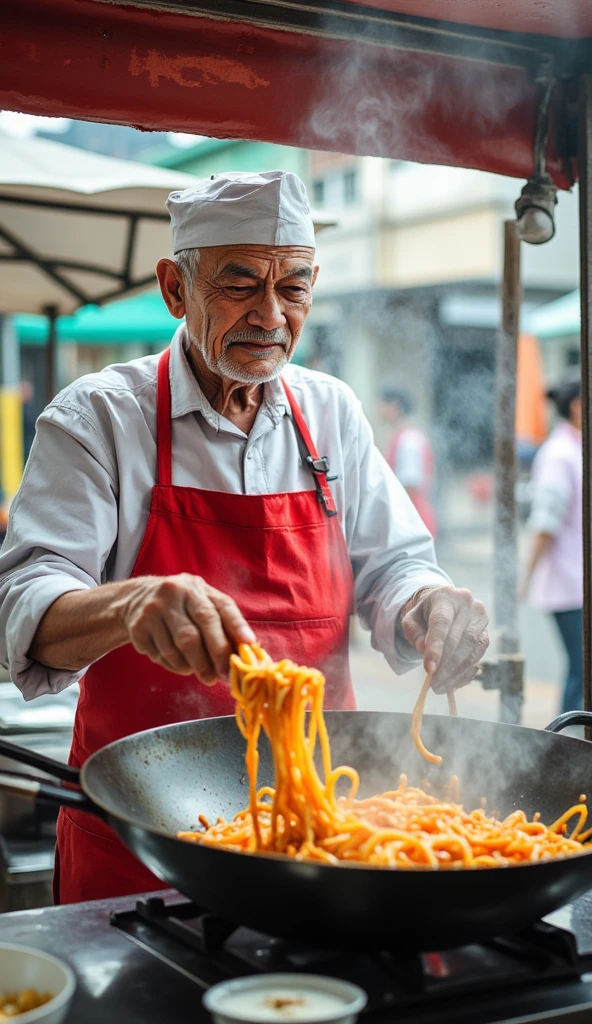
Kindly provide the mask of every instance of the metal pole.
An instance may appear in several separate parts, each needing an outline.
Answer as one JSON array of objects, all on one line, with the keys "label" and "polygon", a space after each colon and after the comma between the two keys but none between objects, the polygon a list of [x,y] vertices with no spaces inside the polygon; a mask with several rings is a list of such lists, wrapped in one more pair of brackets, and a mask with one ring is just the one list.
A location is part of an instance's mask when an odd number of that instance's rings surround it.
[{"label": "metal pole", "polygon": [[[592,630],[591,626],[592,604],[592,473],[590,463],[592,447],[592,254],[589,249],[592,244],[592,75],[583,75],[579,84],[579,103],[578,164],[580,215],[580,277],[581,299],[581,375],[583,470],[583,571],[584,588],[583,609],[584,709],[592,711]],[[586,729],[587,739],[591,738],[591,731]]]},{"label": "metal pole", "polygon": [[56,359],[57,337],[56,324],[58,313],[57,307],[53,306],[46,306],[43,311],[48,319],[48,331],[46,349],[46,403],[49,404],[55,396],[56,392]]},{"label": "metal pole", "polygon": [[500,696],[500,720],[508,722],[519,722],[522,700],[523,674],[519,667],[524,663],[518,655],[519,645],[517,622],[517,562],[515,493],[516,477],[515,422],[518,332],[521,295],[520,274],[520,244],[515,221],[506,221],[504,225],[504,265],[501,297],[502,303],[502,325],[498,336],[496,378],[495,506],[494,531],[494,613],[498,653],[506,663],[501,677]]}]

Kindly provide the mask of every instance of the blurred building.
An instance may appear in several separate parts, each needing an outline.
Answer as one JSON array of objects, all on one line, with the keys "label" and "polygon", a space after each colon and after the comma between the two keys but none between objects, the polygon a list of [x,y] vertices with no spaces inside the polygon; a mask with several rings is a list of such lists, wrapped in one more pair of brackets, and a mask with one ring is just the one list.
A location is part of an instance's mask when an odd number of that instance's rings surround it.
[{"label": "blurred building", "polygon": [[[385,382],[402,384],[418,398],[421,421],[432,430],[440,461],[464,469],[488,464],[493,444],[493,383],[496,331],[501,319],[499,295],[503,256],[502,220],[513,216],[513,204],[521,186],[516,180],[462,169],[416,165],[372,158],[356,159],[313,153],[310,158],[313,197],[318,204],[335,213],[339,226],[318,239],[321,267],[311,325],[322,345],[340,353],[339,373],[354,384],[370,413],[377,390]],[[523,314],[573,288],[578,282],[577,200],[575,195],[561,194],[557,215],[557,233],[553,241],[541,247],[522,246],[524,297]]]},{"label": "blurred building", "polygon": [[[355,388],[380,438],[381,428],[375,414],[377,393],[384,384],[404,385],[416,398],[419,422],[433,434],[439,471],[488,467],[492,458],[495,349],[496,331],[500,321],[499,293],[503,258],[503,220],[513,216],[513,205],[521,187],[521,182],[475,171],[302,150],[265,144],[207,139],[188,149],[159,148],[144,156],[157,163],[202,176],[226,170],[290,169],[306,180],[314,208],[336,220],[337,226],[318,234],[319,275],[313,307],[302,342],[304,359],[311,365],[342,377]],[[561,193],[557,210],[557,235],[548,245],[522,247],[524,294],[523,316],[578,285],[577,195]]]},{"label": "blurred building", "polygon": [[547,379],[551,382],[561,378],[567,367],[580,364],[580,334],[581,328],[580,293],[579,288],[556,300],[538,308],[527,319],[527,329],[539,339]]},{"label": "blurred building", "polygon": [[[502,271],[502,221],[513,216],[513,204],[523,183],[475,171],[302,150],[273,144],[196,138],[194,144],[173,145],[165,133],[142,133],[130,128],[71,121],[60,140],[97,151],[135,157],[202,177],[225,170],[287,169],[299,174],[308,185],[314,208],[338,224],[318,234],[319,277],[315,290],[315,302],[301,342],[300,357],[307,363],[342,377],[355,388],[382,442],[382,428],[376,417],[376,395],[385,384],[404,386],[416,398],[418,422],[432,434],[440,478],[451,472],[487,469],[492,457],[496,331],[500,320],[499,290]],[[578,284],[577,196],[561,193],[557,210],[557,235],[548,245],[522,247],[524,294],[523,319],[527,325],[533,311],[573,290]],[[64,349],[61,361],[63,385],[75,374],[113,359],[113,352],[102,339],[94,350],[77,346],[73,356]],[[32,337],[22,351],[29,380],[35,385],[33,365],[44,361],[41,340]],[[559,348],[550,343],[544,350],[545,370],[574,357],[575,345]],[[118,346],[117,359],[131,358],[137,351],[124,343]],[[44,390],[36,386],[37,403]]]}]

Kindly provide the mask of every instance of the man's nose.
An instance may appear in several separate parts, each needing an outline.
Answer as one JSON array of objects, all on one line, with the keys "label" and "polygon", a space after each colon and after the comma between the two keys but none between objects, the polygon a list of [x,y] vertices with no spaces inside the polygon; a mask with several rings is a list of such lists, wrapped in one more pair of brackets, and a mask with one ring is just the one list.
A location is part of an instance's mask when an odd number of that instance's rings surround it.
[{"label": "man's nose", "polygon": [[262,295],[247,315],[247,322],[252,326],[257,326],[267,331],[273,330],[284,325],[286,321],[284,316],[282,303],[280,297],[272,290],[268,290]]}]

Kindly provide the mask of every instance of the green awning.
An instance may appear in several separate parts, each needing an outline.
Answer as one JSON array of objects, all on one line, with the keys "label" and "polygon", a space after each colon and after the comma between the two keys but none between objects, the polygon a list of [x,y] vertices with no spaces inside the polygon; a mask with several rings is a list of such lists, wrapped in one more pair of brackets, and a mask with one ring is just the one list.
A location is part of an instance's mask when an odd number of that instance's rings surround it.
[{"label": "green awning", "polygon": [[[112,345],[140,344],[153,345],[162,343],[163,347],[169,342],[179,322],[170,315],[159,292],[151,291],[101,307],[85,306],[72,316],[59,317],[57,321],[57,339],[62,343],[88,345]],[[46,317],[27,314],[19,314],[12,317],[19,341],[25,345],[44,345],[47,339],[48,323]]]},{"label": "green awning", "polygon": [[[150,291],[103,307],[85,306],[72,316],[65,316],[57,318],[57,338],[59,343],[68,344],[107,346],[141,344],[166,347],[181,322],[170,315],[158,291]],[[19,314],[12,317],[19,342],[26,346],[45,346],[48,334],[48,322],[45,317],[31,314]],[[297,364],[302,364],[306,347],[301,347],[292,360]]]},{"label": "green awning", "polygon": [[525,328],[529,333],[535,334],[538,338],[543,340],[579,334],[581,325],[580,312],[580,290],[576,290],[540,307],[533,312],[528,319]]}]

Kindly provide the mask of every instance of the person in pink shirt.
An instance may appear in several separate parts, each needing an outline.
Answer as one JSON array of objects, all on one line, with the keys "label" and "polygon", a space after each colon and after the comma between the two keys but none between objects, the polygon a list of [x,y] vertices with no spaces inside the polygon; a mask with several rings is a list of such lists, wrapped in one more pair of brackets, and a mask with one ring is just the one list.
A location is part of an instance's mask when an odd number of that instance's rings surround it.
[{"label": "person in pink shirt", "polygon": [[529,594],[531,605],[553,615],[567,655],[568,664],[562,702],[562,711],[581,709],[583,705],[583,650],[582,627],[583,582],[582,500],[582,453],[580,379],[573,375],[546,393],[557,409],[559,420],[547,440],[538,450],[533,463],[533,503],[528,525],[533,535],[523,591]]},{"label": "person in pink shirt", "polygon": [[384,452],[385,459],[407,492],[413,503],[431,534],[435,539],[437,528],[436,516],[431,499],[431,492],[434,480],[434,460],[433,451],[429,440],[423,432],[409,421],[413,408],[413,400],[406,391],[396,388],[386,388],[381,392],[380,411],[382,420],[391,426],[392,431]]}]

